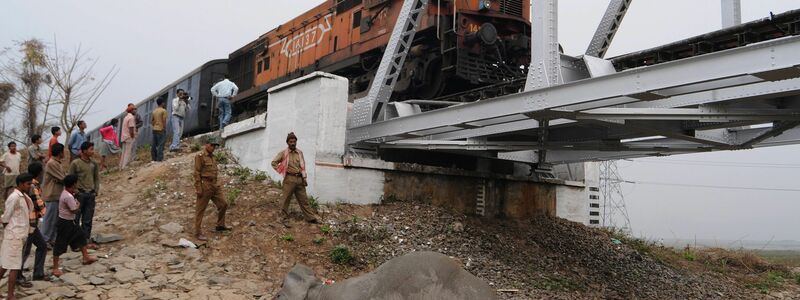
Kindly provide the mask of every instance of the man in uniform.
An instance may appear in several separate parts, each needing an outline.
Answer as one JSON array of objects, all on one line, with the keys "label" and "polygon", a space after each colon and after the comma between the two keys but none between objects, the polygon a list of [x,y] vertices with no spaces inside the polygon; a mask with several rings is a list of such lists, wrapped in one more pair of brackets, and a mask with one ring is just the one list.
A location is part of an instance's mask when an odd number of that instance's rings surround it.
[{"label": "man in uniform", "polygon": [[215,136],[211,136],[205,146],[195,158],[194,163],[194,172],[193,174],[197,196],[195,222],[195,237],[197,240],[204,241],[208,239],[202,234],[202,220],[209,201],[212,200],[218,211],[218,216],[215,230],[219,232],[232,230],[225,226],[225,214],[228,206],[222,195],[221,189],[217,181],[218,171],[217,163],[214,158],[213,153],[215,149],[220,143],[219,138]]},{"label": "man in uniform", "polygon": [[296,147],[297,143],[297,136],[291,131],[287,136],[286,140],[288,147],[282,151],[278,153],[272,161],[271,165],[280,175],[284,177],[282,195],[282,224],[286,227],[291,227],[288,222],[289,214],[289,207],[291,196],[294,195],[302,211],[307,222],[314,223],[318,221],[318,217],[309,205],[306,191],[307,181],[307,174],[305,170],[305,163],[302,151]]}]

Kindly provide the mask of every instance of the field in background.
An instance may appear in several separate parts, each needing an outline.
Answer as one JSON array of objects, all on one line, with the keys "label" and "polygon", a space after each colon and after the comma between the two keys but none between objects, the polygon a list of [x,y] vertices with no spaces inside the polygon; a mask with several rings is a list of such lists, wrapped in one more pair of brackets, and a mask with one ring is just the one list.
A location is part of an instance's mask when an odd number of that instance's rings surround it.
[{"label": "field in background", "polygon": [[754,250],[754,252],[765,259],[771,263],[776,264],[784,265],[791,268],[796,268],[800,267],[800,250]]}]

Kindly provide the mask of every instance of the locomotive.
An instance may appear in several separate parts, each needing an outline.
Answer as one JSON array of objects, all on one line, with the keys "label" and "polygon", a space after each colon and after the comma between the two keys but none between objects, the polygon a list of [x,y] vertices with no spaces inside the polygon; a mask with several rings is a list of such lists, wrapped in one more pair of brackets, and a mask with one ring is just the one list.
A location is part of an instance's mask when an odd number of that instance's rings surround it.
[{"label": "locomotive", "polygon": [[[233,120],[244,119],[266,111],[267,92],[269,88],[316,71],[322,71],[349,78],[351,99],[365,94],[376,71],[404,0],[327,0],[316,7],[266,33],[230,54],[228,58],[208,62],[136,104],[137,111],[144,123],[136,145],[150,144],[150,114],[156,106],[156,98],[172,101],[178,88],[186,89],[193,98],[190,110],[185,119],[184,136],[213,131],[218,127],[216,103],[209,89],[227,73],[241,91],[233,100]],[[417,99],[430,99],[445,94],[518,79],[525,76],[530,59],[530,0],[429,0],[427,10],[421,21],[394,92],[392,100]],[[89,133],[95,142],[99,142],[98,127]],[[171,116],[171,105],[166,105]],[[171,133],[171,123],[166,130]],[[115,117],[121,120],[124,114]]]},{"label": "locomotive", "polygon": [[[241,93],[233,99],[235,113],[244,118],[265,110],[266,91],[271,87],[316,71],[323,71],[348,78],[350,82],[349,91],[352,99],[365,95],[375,74],[404,0],[329,0],[288,22],[268,32],[241,48],[230,54],[228,69],[231,79],[240,87]],[[394,91],[393,100],[412,99],[430,99],[449,93],[512,80],[525,76],[530,60],[530,0],[430,0],[425,14],[422,18]]]}]

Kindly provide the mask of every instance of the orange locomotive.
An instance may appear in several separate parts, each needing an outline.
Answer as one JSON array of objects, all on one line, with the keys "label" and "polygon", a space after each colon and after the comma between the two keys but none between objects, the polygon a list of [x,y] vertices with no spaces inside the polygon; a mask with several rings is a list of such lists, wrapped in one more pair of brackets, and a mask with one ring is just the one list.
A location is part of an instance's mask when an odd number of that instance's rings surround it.
[{"label": "orange locomotive", "polygon": [[[315,71],[330,72],[350,79],[350,94],[355,97],[365,94],[376,71],[404,0],[327,0],[311,10],[267,33],[230,55],[228,69],[232,79],[243,91],[233,100],[236,111],[248,115],[265,109],[266,89]],[[530,59],[530,45],[529,0],[429,0],[426,16],[422,19],[399,80],[395,88],[394,99],[429,99],[454,91],[507,81],[524,76]]]}]

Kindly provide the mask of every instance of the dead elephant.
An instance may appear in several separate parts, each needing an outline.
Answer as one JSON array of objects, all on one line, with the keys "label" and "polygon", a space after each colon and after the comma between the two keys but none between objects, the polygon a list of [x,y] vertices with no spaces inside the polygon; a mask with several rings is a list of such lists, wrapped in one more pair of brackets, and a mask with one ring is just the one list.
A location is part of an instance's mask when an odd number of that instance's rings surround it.
[{"label": "dead elephant", "polygon": [[295,265],[285,278],[277,299],[286,300],[296,300],[379,299],[390,300],[413,299],[498,299],[488,284],[461,268],[457,263],[447,256],[433,252],[414,252],[391,260],[383,264],[372,272],[331,285],[323,285],[310,268],[301,264]]}]

